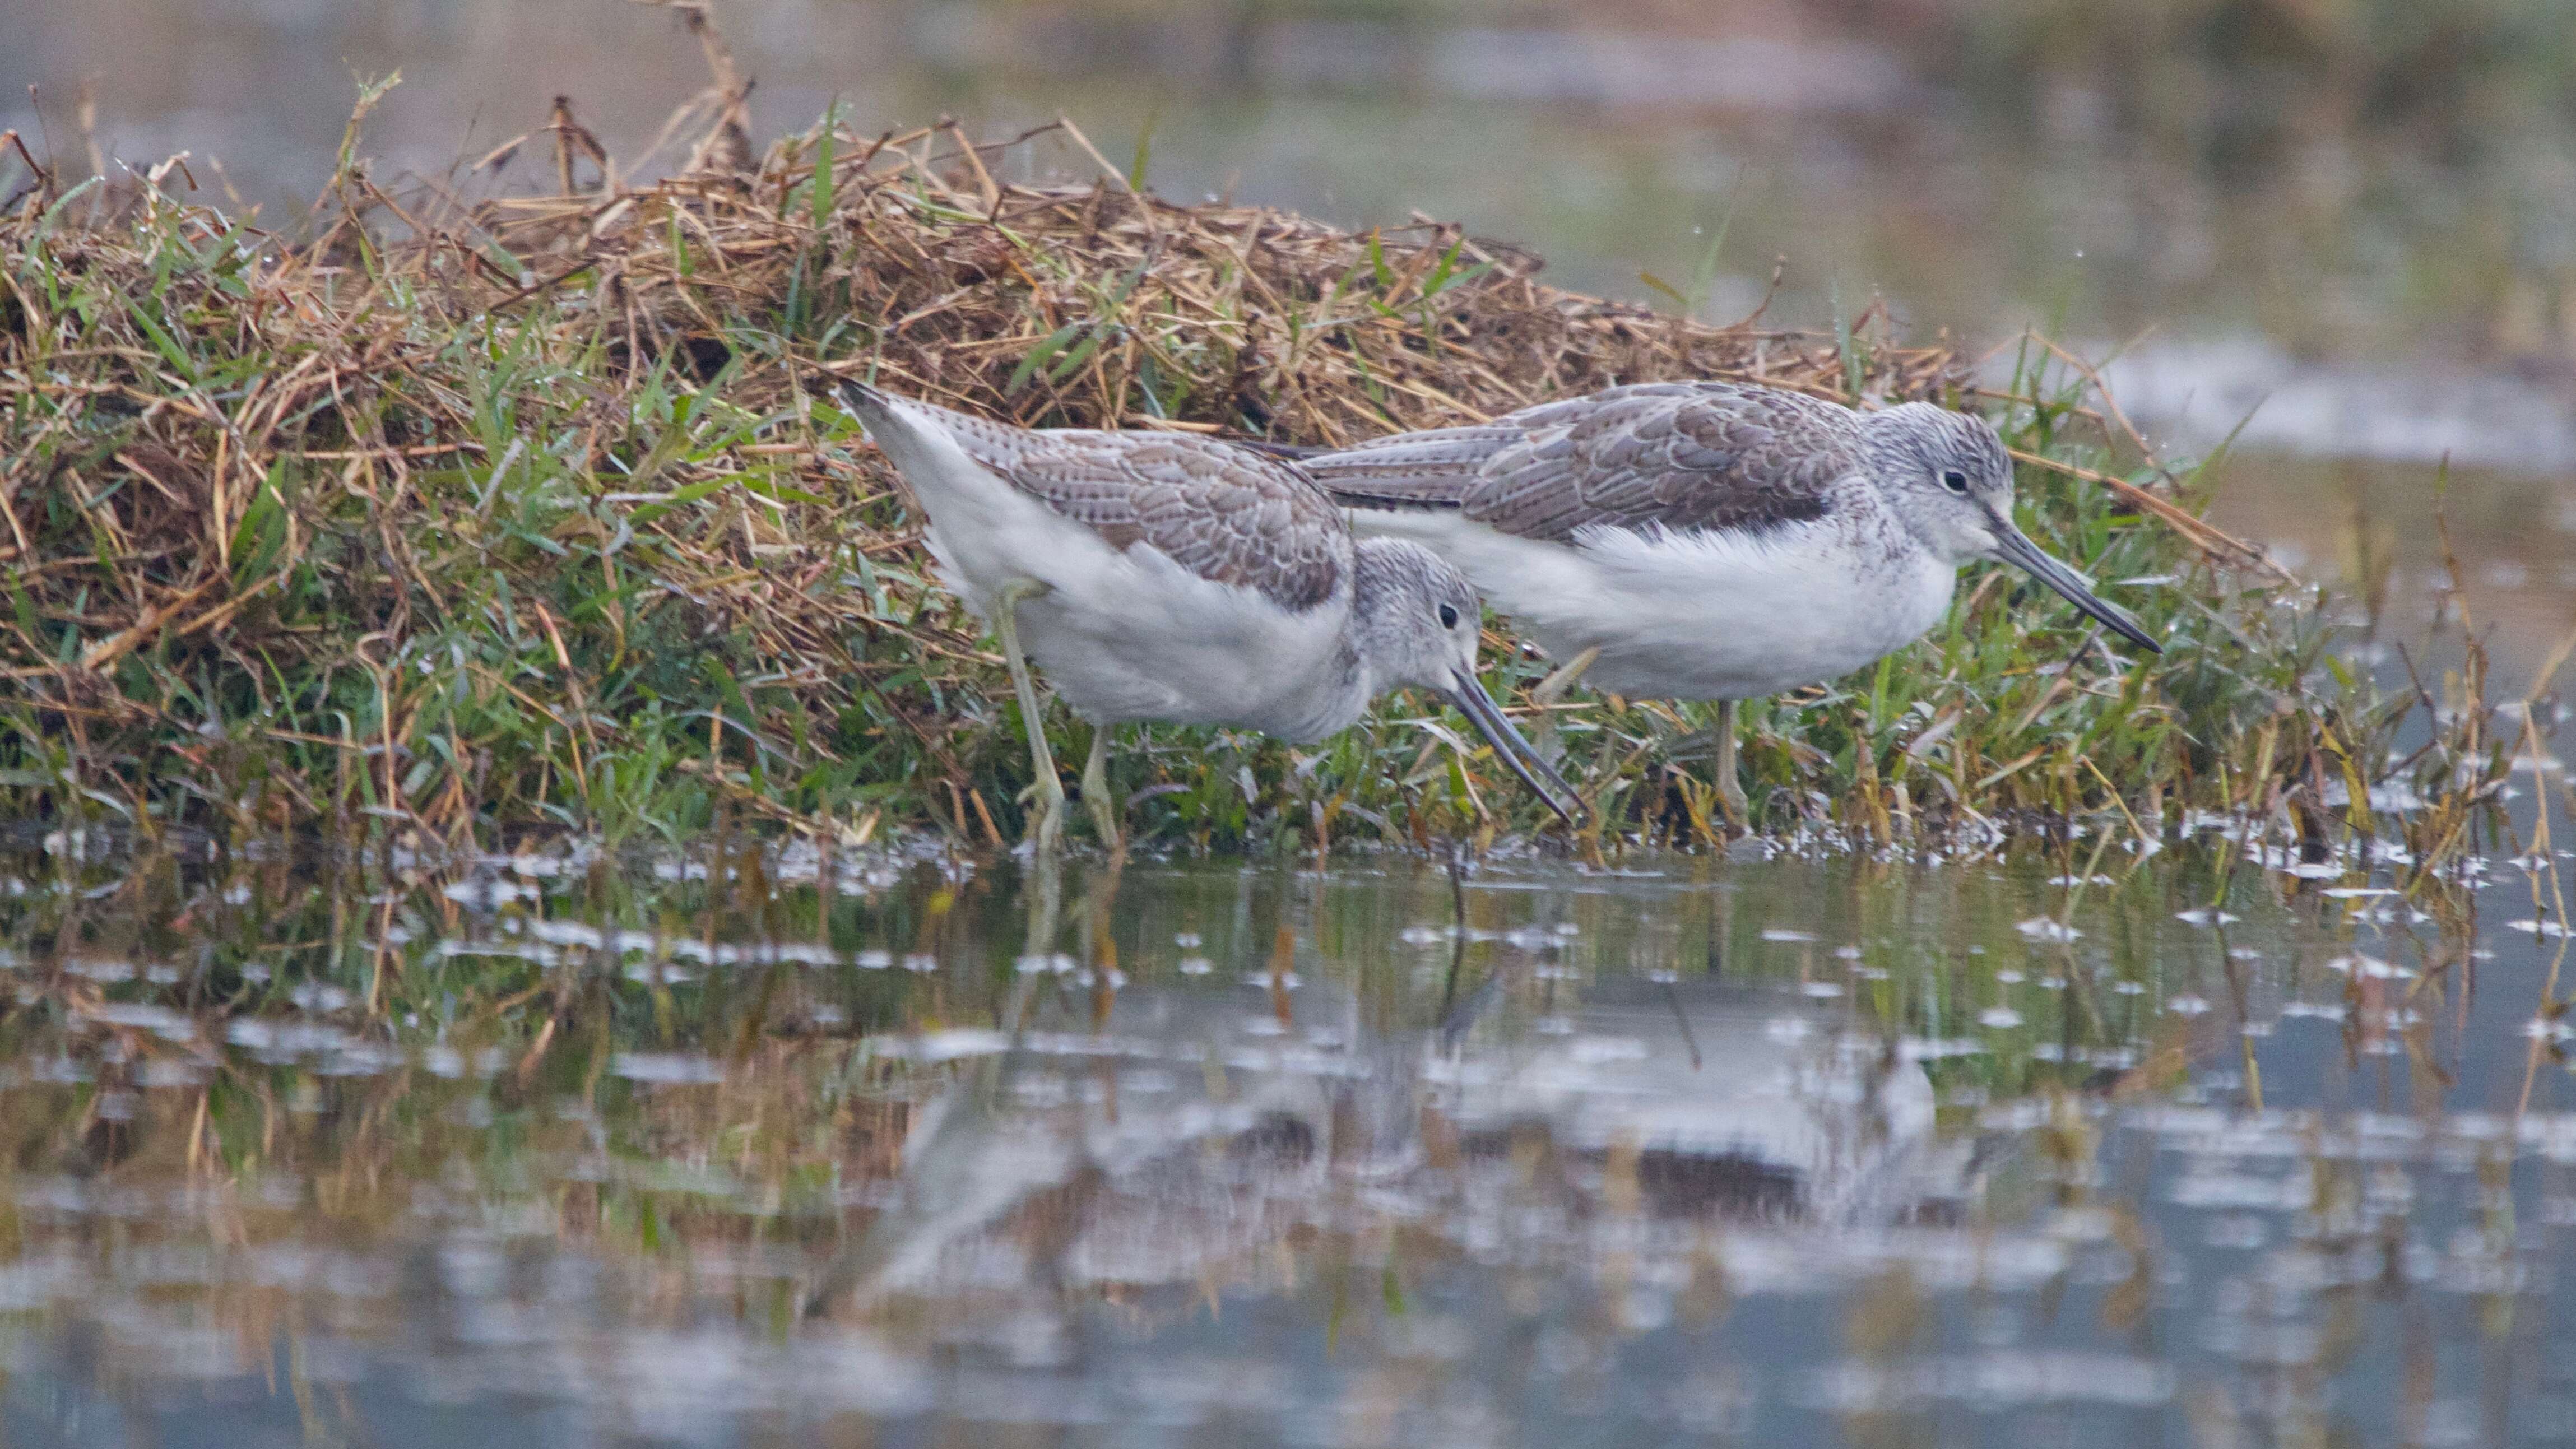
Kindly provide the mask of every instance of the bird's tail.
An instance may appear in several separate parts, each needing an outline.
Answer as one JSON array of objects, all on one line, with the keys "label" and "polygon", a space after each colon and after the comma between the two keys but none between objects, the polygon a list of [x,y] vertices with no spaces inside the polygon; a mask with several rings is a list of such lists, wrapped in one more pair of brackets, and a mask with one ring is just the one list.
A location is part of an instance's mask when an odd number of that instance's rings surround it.
[{"label": "bird's tail", "polygon": [[1296,461],[1320,456],[1335,450],[1328,447],[1316,445],[1299,445],[1274,441],[1267,439],[1246,436],[1242,437],[1229,437],[1223,440],[1243,449],[1273,457]]},{"label": "bird's tail", "polygon": [[893,393],[854,379],[842,379],[836,388],[841,402],[865,427],[871,440],[895,454],[898,466],[903,466],[903,450],[914,443],[961,447],[971,454],[1010,451],[1012,440],[1023,432],[1009,425],[996,423],[926,401]]},{"label": "bird's tail", "polygon": [[1370,488],[1364,485],[1345,483],[1327,476],[1316,479],[1320,486],[1342,508],[1370,512],[1452,512],[1463,507],[1457,498]]},{"label": "bird's tail", "polygon": [[[1436,492],[1408,491],[1401,487],[1373,488],[1369,483],[1383,474],[1373,471],[1311,470],[1307,475],[1344,508],[1366,511],[1451,511],[1461,506],[1455,497]],[[1299,445],[1249,437],[1225,439],[1236,447],[1300,464],[1352,451],[1319,445]]]},{"label": "bird's tail", "polygon": [[963,443],[962,433],[973,431],[975,420],[936,405],[903,396],[854,379],[842,379],[835,390],[843,406],[863,425],[869,440],[882,450],[917,490],[937,482],[934,460],[957,452]]},{"label": "bird's tail", "polygon": [[877,434],[886,421],[896,416],[897,398],[867,383],[854,379],[840,379],[835,390],[845,408],[857,418],[873,437]]}]

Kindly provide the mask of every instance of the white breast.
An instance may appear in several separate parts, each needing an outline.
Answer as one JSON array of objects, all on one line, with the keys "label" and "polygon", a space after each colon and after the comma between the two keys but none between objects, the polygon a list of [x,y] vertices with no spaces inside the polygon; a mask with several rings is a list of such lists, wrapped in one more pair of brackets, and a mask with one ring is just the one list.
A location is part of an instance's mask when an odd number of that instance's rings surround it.
[{"label": "white breast", "polygon": [[[1051,592],[1018,605],[1021,640],[1037,669],[1080,714],[1096,722],[1151,721],[1241,725],[1297,742],[1316,739],[1347,727],[1367,705],[1366,682],[1343,676],[1339,667],[1347,594],[1299,615],[1286,613],[1255,592],[1203,580],[1145,544],[1114,551],[1087,530],[1077,529],[1092,547],[1063,546],[1015,559],[1017,575],[1047,583]],[[947,541],[933,537],[945,573],[989,624],[999,583],[969,582],[961,568],[946,567]]]},{"label": "white breast", "polygon": [[1291,615],[1257,592],[1204,580],[1145,544],[1121,549],[991,474],[929,428],[889,447],[931,519],[926,538],[944,580],[989,626],[1004,588],[1020,579],[1045,584],[1048,592],[1020,603],[1016,615],[1023,647],[1040,673],[1080,714],[1096,722],[1154,721],[1240,725],[1301,742],[1345,729],[1367,705],[1370,685],[1339,667],[1350,584],[1317,608]]},{"label": "white breast", "polygon": [[1571,545],[1517,538],[1455,515],[1387,511],[1353,515],[1363,530],[1418,538],[1457,565],[1493,605],[1560,660],[1592,647],[1602,651],[1584,681],[1599,689],[1639,698],[1730,699],[1757,697],[1851,673],[1920,635],[1946,613],[1956,572],[1916,547],[1894,547],[1832,521],[1791,525],[1757,537],[1714,531],[1587,529]]}]

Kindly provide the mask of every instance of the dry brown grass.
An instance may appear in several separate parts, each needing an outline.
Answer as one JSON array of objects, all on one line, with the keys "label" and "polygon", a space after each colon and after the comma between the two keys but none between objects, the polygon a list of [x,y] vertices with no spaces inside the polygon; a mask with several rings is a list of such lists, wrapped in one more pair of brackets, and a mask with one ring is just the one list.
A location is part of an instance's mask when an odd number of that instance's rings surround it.
[{"label": "dry brown grass", "polygon": [[[0,783],[23,810],[275,826],[385,815],[455,838],[497,819],[674,832],[723,807],[798,820],[889,815],[985,842],[1010,836],[1021,765],[994,659],[918,565],[914,528],[877,456],[802,385],[830,368],[1024,423],[1215,429],[1311,444],[1475,417],[1621,382],[1682,376],[1746,378],[1838,398],[1959,398],[1960,362],[1943,348],[1895,346],[1875,311],[1838,336],[1702,323],[1546,287],[1535,258],[1432,221],[1356,235],[1263,207],[1180,206],[1133,189],[1069,122],[986,146],[952,123],[863,140],[826,123],[750,157],[731,63],[707,31],[716,85],[674,119],[675,176],[636,185],[560,101],[548,126],[449,178],[385,187],[360,162],[361,103],[333,187],[297,241],[193,199],[184,162],[84,190],[36,174],[0,221],[0,398],[11,443],[0,481],[0,561],[13,570],[0,639]],[[2116,421],[2082,411],[2080,380],[2018,401],[2007,432],[2057,478],[2033,497],[2042,534],[2101,571],[2190,571],[2190,584],[2140,610],[2177,634],[2155,675],[2033,629],[2005,589],[1975,589],[1946,645],[1864,690],[1823,689],[1758,721],[1747,757],[1775,824],[1826,822],[1884,839],[1929,823],[2103,808],[2122,779],[2148,800],[2260,806],[2307,768],[2312,729],[2273,738],[2316,639],[2211,628],[2235,594],[2231,547],[2171,500],[2156,468],[2105,472]],[[1192,843],[1329,836],[1345,817],[1402,840],[1501,827],[1521,806],[1411,731],[1366,728],[1329,747],[1328,769],[1295,770],[1285,749],[1224,733],[1145,752],[1157,834]],[[1650,832],[1710,829],[1696,717],[1656,706],[1582,711],[1568,739],[1601,801]],[[464,194],[510,166],[548,171],[551,195]]]}]

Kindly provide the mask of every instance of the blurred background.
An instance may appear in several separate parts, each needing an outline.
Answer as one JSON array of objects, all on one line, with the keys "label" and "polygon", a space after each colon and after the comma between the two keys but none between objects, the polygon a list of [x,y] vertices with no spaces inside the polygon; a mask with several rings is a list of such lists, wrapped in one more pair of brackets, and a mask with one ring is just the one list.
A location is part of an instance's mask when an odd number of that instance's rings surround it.
[{"label": "blurred background", "polygon": [[[1677,0],[1272,0],[1191,6],[1156,0],[717,0],[710,10],[750,74],[755,138],[807,126],[837,99],[861,132],[953,115],[986,138],[1069,114],[1122,166],[1141,153],[1149,182],[1172,197],[1231,196],[1358,227],[1428,213],[1538,251],[1558,284],[1731,319],[1823,328],[1883,298],[1905,336],[2007,348],[2029,326],[2102,358],[2123,403],[2160,444],[2200,451],[2243,429],[2219,512],[2317,573],[2394,573],[2396,599],[2437,560],[2426,523],[2438,464],[2450,461],[2452,515],[2492,613],[2554,637],[2576,603],[2576,16],[2559,0],[1770,0],[1704,6]],[[403,74],[366,130],[379,175],[440,175],[543,123],[558,93],[622,160],[639,157],[707,70],[675,13],[625,0],[0,0],[0,120],[73,171],[188,152],[205,191],[291,222],[327,175],[360,75]],[[547,162],[532,146],[505,180],[544,185]]]}]

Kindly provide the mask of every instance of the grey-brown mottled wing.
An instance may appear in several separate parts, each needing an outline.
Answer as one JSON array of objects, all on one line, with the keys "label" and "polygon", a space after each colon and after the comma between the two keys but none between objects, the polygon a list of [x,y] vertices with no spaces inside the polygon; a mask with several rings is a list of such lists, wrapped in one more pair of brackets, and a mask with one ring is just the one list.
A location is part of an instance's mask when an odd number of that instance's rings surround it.
[{"label": "grey-brown mottled wing", "polygon": [[1563,541],[1590,525],[1762,531],[1823,516],[1832,482],[1863,467],[1858,417],[1845,408],[1782,390],[1722,382],[1637,384],[1520,410],[1489,423],[1397,435],[1303,460],[1302,464],[1345,507],[1452,510],[1516,536]]},{"label": "grey-brown mottled wing", "polygon": [[1346,524],[1328,496],[1294,464],[1189,434],[1019,429],[906,400],[902,406],[936,416],[971,458],[1057,512],[1090,527],[1119,549],[1144,542],[1203,579],[1257,591],[1292,613],[1314,608],[1333,596],[1348,568],[1353,543]]}]

